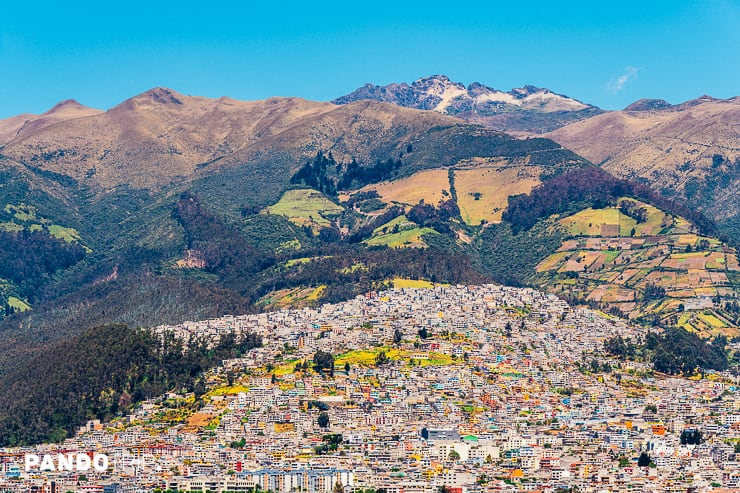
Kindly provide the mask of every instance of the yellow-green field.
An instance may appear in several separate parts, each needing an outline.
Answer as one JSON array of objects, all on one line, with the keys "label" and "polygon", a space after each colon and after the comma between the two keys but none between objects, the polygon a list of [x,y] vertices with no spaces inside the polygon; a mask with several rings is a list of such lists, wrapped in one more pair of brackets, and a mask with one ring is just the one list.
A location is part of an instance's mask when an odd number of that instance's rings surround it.
[{"label": "yellow-green field", "polygon": [[414,223],[410,221],[403,215],[397,217],[385,224],[376,228],[370,238],[363,242],[369,245],[386,245],[393,248],[400,247],[419,247],[424,248],[427,246],[421,237],[425,234],[439,234],[433,229],[428,227],[420,228]]},{"label": "yellow-green field", "polygon": [[396,228],[399,230],[413,229],[419,226],[417,224],[409,220],[405,215],[401,215],[382,225],[378,227],[373,230],[373,235],[380,235],[385,234],[391,232]]},{"label": "yellow-green field", "polygon": [[638,225],[635,220],[624,215],[617,209],[613,208],[597,209],[593,209],[589,208],[560,220],[560,224],[565,227],[569,234],[576,236],[604,236],[602,233],[606,227],[611,226],[618,227],[618,236],[629,236],[632,228]]},{"label": "yellow-green field", "polygon": [[48,228],[50,234],[58,239],[60,239],[70,243],[75,242],[80,242],[81,238],[78,232],[73,228],[69,228],[54,224],[51,224]]},{"label": "yellow-green field", "polygon": [[300,258],[292,259],[286,261],[285,264],[286,267],[291,267],[296,265],[305,264],[309,263],[310,262],[315,258],[313,257],[304,257]]},{"label": "yellow-green field", "polygon": [[[30,231],[39,231],[46,229],[51,236],[69,243],[82,243],[82,239],[79,233],[76,229],[55,224],[50,220],[38,214],[35,207],[25,204],[13,205],[15,204],[6,204],[3,211],[8,214],[12,214],[15,221],[20,221],[20,224],[15,222],[6,222],[0,223],[0,229],[17,232],[27,229]],[[88,252],[93,251],[83,245]]]},{"label": "yellow-green field", "polygon": [[701,312],[697,314],[697,317],[715,329],[719,329],[725,326],[725,323],[718,319],[714,314],[710,313]]},{"label": "yellow-green field", "polygon": [[[391,347],[385,346],[374,348],[351,351],[345,354],[337,356],[335,360],[335,366],[340,369],[346,362],[353,366],[374,367],[377,356],[381,351],[385,352],[389,360],[404,360],[408,363],[413,358],[414,352],[406,350],[401,350]],[[445,366],[455,364],[456,360],[449,355],[436,352],[425,353],[429,359],[415,359],[419,366]]]},{"label": "yellow-green field", "polygon": [[479,225],[483,219],[488,222],[500,222],[502,213],[508,205],[508,196],[528,193],[540,183],[541,168],[534,166],[491,166],[466,169],[454,169],[454,176],[457,201],[463,220],[470,225]]},{"label": "yellow-green field", "polygon": [[611,229],[618,228],[618,236],[630,237],[634,228],[636,237],[657,235],[663,231],[664,233],[677,232],[680,225],[684,225],[686,221],[680,220],[674,221],[672,217],[652,206],[633,200],[640,207],[644,207],[648,213],[648,218],[645,222],[638,224],[636,220],[622,213],[615,207],[609,207],[602,209],[586,209],[575,214],[564,218],[559,221],[561,225],[565,227],[569,234],[576,236],[617,236],[609,234]]},{"label": "yellow-green field", "polygon": [[[435,205],[449,197],[449,181],[447,169],[438,169],[419,171],[408,177],[390,182],[383,182],[364,187],[361,191],[376,190],[383,201],[390,203],[397,203],[415,206],[422,199],[427,203]],[[443,194],[443,189],[448,195]]]},{"label": "yellow-green field", "polygon": [[[424,358],[418,357],[420,353],[408,350],[402,350],[388,346],[384,346],[350,351],[344,354],[338,355],[335,359],[335,369],[342,369],[347,362],[352,367],[376,367],[376,358],[381,351],[386,353],[387,359],[395,361],[402,360],[410,365],[413,359],[415,366],[444,366],[457,364],[458,360],[454,359],[451,355],[437,352],[423,352]],[[295,372],[295,365],[301,360],[295,359],[282,364],[275,367],[272,371],[278,378]],[[269,373],[264,368],[264,374]]]},{"label": "yellow-green field", "polygon": [[431,288],[435,286],[435,284],[425,280],[404,279],[400,278],[393,278],[393,288]]},{"label": "yellow-green field", "polygon": [[318,257],[304,257],[293,259],[288,260],[283,264],[287,267],[292,267],[296,265],[301,265],[309,263],[315,260],[320,259],[330,258],[330,256],[322,256]]},{"label": "yellow-green field", "polygon": [[8,299],[8,304],[16,310],[20,312],[32,309],[30,305],[24,301],[11,295]]},{"label": "yellow-green field", "polygon": [[242,392],[249,392],[249,387],[242,385],[231,385],[233,386],[220,387],[213,390],[207,393],[208,397],[209,396],[236,395]]},{"label": "yellow-green field", "polygon": [[257,301],[257,305],[262,306],[278,307],[282,308],[295,307],[300,307],[308,305],[318,301],[326,288],[325,284],[317,287],[307,287],[289,288],[271,292],[261,298]]},{"label": "yellow-green field", "polygon": [[328,226],[330,222],[329,218],[341,213],[344,209],[339,205],[334,203],[321,193],[312,189],[296,189],[286,191],[277,203],[264,209],[263,213],[277,214],[285,216],[291,221],[299,225],[308,225],[315,228]]}]

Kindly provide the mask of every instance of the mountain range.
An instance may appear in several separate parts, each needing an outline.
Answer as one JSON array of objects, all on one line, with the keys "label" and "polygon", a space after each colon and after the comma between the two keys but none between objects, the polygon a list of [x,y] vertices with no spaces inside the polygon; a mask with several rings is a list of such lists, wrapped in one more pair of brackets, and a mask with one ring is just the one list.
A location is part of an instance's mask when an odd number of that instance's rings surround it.
[{"label": "mountain range", "polygon": [[[248,310],[274,283],[274,273],[264,273],[264,286],[249,281],[258,271],[236,278],[238,258],[214,260],[205,270],[172,268],[180,260],[223,245],[203,246],[207,233],[193,231],[200,221],[223,224],[221,242],[230,244],[245,235],[270,266],[275,254],[284,257],[329,246],[317,238],[318,230],[305,230],[275,214],[256,214],[262,209],[277,203],[291,185],[291,178],[301,166],[321,155],[331,156],[331,181],[347,173],[351,162],[358,170],[381,169],[380,163],[393,162],[392,169],[359,177],[356,169],[350,188],[357,188],[382,179],[409,176],[418,171],[479,159],[528,164],[552,171],[586,165],[587,161],[547,139],[517,140],[502,133],[472,125],[449,116],[367,101],[340,106],[291,98],[276,98],[253,102],[185,96],[169,89],[158,88],[142,93],[102,113],[68,101],[37,117],[26,115],[1,122],[5,142],[0,149],[0,201],[3,206],[2,229],[9,243],[8,256],[22,249],[40,252],[38,258],[26,253],[13,261],[29,263],[1,275],[0,290],[21,343],[10,336],[4,346],[14,351],[34,345],[36,330],[53,339],[77,330],[82,319],[147,324],[211,315],[237,309]],[[347,214],[346,223],[323,229],[346,236],[372,224],[376,216]],[[78,245],[87,252],[81,262],[50,263],[43,255],[66,255],[70,245]],[[186,190],[197,195],[199,206],[186,216],[173,213]],[[136,285],[140,291],[139,301],[113,302],[117,290]],[[147,289],[168,291],[175,303],[146,297]],[[354,288],[368,288],[372,276],[361,276]],[[199,297],[198,305],[181,302],[186,295]],[[128,306],[140,302],[147,306]]]},{"label": "mountain range", "polygon": [[[534,286],[642,323],[682,327],[704,335],[737,335],[740,316],[736,301],[740,284],[735,224],[737,200],[737,99],[722,101],[706,98],[674,107],[659,101],[641,101],[622,112],[608,112],[531,85],[505,93],[477,84],[464,86],[437,75],[407,85],[367,86],[332,103],[283,97],[251,102],[188,96],[166,88],[153,88],[103,112],[66,100],[42,115],[23,115],[0,121],[0,328],[0,385],[20,385],[45,351],[96,326],[118,322],[136,327],[344,299],[391,284],[497,282]],[[518,140],[499,128],[526,136]]]},{"label": "mountain range", "polygon": [[411,84],[397,83],[381,86],[368,83],[349,94],[333,100],[337,105],[362,100],[371,100],[390,103],[405,107],[434,111],[458,117],[470,122],[484,125],[498,130],[510,132],[520,131],[541,134],[572,122],[588,118],[604,112],[599,108],[548,90],[529,85],[506,92],[494,89],[477,82],[467,86],[442,75],[437,75],[418,79]]},{"label": "mountain range", "polygon": [[362,100],[383,101],[402,106],[436,111],[522,137],[538,135],[548,137],[619,177],[642,181],[666,196],[689,203],[719,223],[728,237],[740,237],[740,119],[740,99],[736,97],[723,100],[706,95],[675,105],[661,99],[641,99],[629,105],[622,111],[607,111],[546,89],[527,86],[506,92],[496,90],[475,82],[467,87],[444,76],[438,75],[419,79],[410,84],[400,83],[378,86],[369,83],[347,95],[333,100],[338,104]]},{"label": "mountain range", "polygon": [[694,100],[673,106],[661,101],[640,101],[629,106],[625,110],[606,113],[561,128],[545,135],[590,160],[616,176],[644,182],[668,197],[674,197],[695,207],[724,226],[728,236],[740,237],[740,97],[720,100],[705,95]]}]

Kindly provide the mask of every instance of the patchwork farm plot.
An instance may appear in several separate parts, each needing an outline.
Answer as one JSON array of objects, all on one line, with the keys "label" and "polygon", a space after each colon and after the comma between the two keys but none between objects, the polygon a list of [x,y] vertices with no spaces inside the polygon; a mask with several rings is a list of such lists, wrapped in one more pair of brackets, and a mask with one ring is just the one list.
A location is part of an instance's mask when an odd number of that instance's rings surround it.
[{"label": "patchwork farm plot", "polygon": [[369,185],[359,191],[364,192],[372,190],[376,191],[382,200],[390,204],[398,204],[410,206],[416,205],[421,199],[430,204],[436,204],[450,196],[449,189],[449,179],[447,169],[433,169],[420,171],[406,178]]},{"label": "patchwork farm plot", "polygon": [[375,191],[386,204],[393,205],[414,206],[422,200],[429,204],[435,204],[451,198],[454,191],[462,219],[467,225],[477,226],[484,222],[500,222],[503,212],[507,206],[509,196],[530,192],[536,186],[541,183],[539,176],[544,171],[542,167],[526,164],[513,164],[508,161],[469,160],[454,167],[419,171],[406,178],[368,185],[359,192]]},{"label": "patchwork farm plot", "polygon": [[544,259],[537,267],[537,282],[543,287],[561,295],[597,306],[605,310],[650,322],[659,320],[701,333],[739,335],[737,313],[726,311],[726,304],[736,302],[739,290],[740,269],[736,252],[719,241],[701,236],[685,219],[668,214],[631,198],[626,207],[621,199],[617,206],[596,210],[591,208],[561,219],[557,222],[569,235],[557,252]]}]

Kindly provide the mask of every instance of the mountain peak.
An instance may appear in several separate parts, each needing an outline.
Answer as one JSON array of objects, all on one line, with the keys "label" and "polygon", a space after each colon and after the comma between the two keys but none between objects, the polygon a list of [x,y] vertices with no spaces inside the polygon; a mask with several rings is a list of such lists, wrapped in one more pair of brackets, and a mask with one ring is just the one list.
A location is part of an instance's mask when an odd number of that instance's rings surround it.
[{"label": "mountain peak", "polygon": [[723,100],[705,94],[699,97],[682,103],[675,106],[672,108],[680,111],[688,109],[705,103],[709,103]]},{"label": "mountain peak", "polygon": [[86,108],[74,99],[67,99],[62,101],[61,101],[43,114],[47,114],[46,115],[54,113],[67,108]]},{"label": "mountain peak", "polygon": [[413,82],[415,83],[418,82],[432,81],[451,82],[451,80],[448,76],[441,74],[437,74],[429,76],[423,77],[422,77]]},{"label": "mountain peak", "polygon": [[184,96],[170,89],[162,87],[157,87],[146,91],[135,98],[148,99],[160,104],[169,105],[182,105]]},{"label": "mountain peak", "polygon": [[114,112],[123,111],[130,111],[144,108],[163,107],[161,106],[175,108],[180,107],[184,104],[185,96],[173,90],[163,87],[155,87],[130,98],[117,105],[109,110]]},{"label": "mountain peak", "polygon": [[461,83],[457,82],[453,82],[450,78],[444,75],[433,75],[426,77],[420,78],[412,83],[412,87],[424,88],[437,87],[454,87],[458,88],[465,89],[465,86]]},{"label": "mountain peak", "polygon": [[487,125],[498,130],[509,131],[514,130],[541,133],[558,127],[574,119],[580,119],[602,112],[598,108],[533,85],[528,85],[506,92],[497,90],[476,81],[467,86],[459,82],[455,82],[445,75],[438,74],[416,79],[410,85],[404,82],[380,86],[369,83],[349,94],[333,100],[334,104],[343,104],[360,100],[373,100],[418,109],[431,110],[465,119],[472,122]]},{"label": "mountain peak", "polygon": [[673,106],[666,101],[662,99],[651,99],[645,98],[636,101],[626,107],[623,111],[649,111],[669,109]]},{"label": "mountain peak", "polygon": [[535,94],[540,93],[553,93],[548,89],[541,88],[531,85],[526,85],[520,88],[515,88],[510,91],[511,94],[515,95],[515,97],[522,98]]},{"label": "mountain peak", "polygon": [[67,99],[58,103],[41,115],[41,117],[48,116],[72,116],[76,115],[83,116],[90,114],[96,114],[102,111],[82,105],[74,99]]}]

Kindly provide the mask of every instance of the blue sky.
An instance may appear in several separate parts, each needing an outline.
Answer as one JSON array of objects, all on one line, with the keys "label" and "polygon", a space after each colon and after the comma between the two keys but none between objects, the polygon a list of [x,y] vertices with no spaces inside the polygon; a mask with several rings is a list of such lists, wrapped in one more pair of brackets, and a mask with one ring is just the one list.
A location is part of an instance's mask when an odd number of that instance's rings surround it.
[{"label": "blue sky", "polygon": [[342,2],[228,2],[213,0],[199,3],[126,1],[116,5],[101,2],[6,2],[0,21],[0,118],[25,112],[40,113],[64,99],[73,98],[86,105],[106,109],[129,97],[156,86],[166,86],[185,94],[253,100],[274,96],[296,96],[317,100],[330,100],[366,83],[410,82],[425,75],[443,74],[466,84],[477,81],[504,91],[532,83],[607,109],[619,109],[639,98],[662,98],[675,103],[707,94],[725,98],[740,94],[740,0],[685,1],[553,2],[400,2],[367,1],[358,3]]}]

